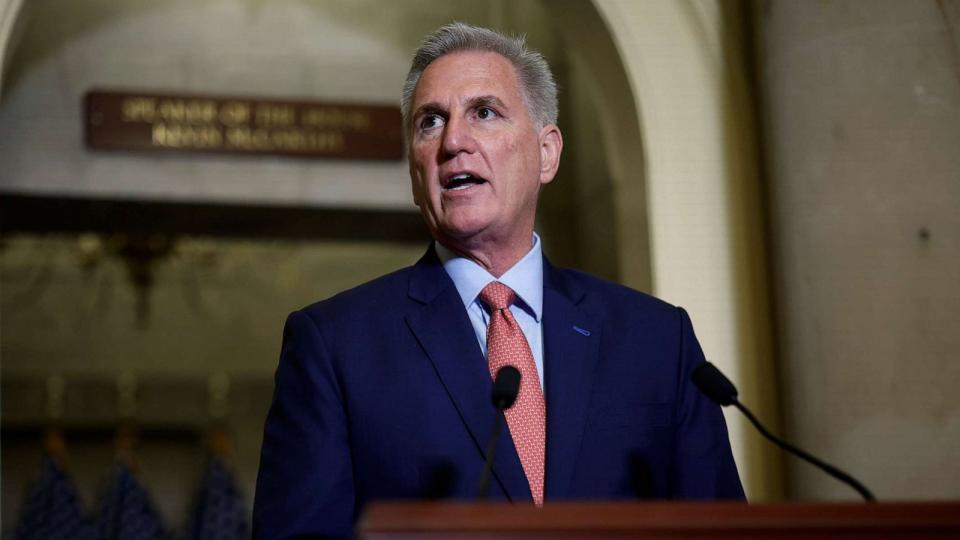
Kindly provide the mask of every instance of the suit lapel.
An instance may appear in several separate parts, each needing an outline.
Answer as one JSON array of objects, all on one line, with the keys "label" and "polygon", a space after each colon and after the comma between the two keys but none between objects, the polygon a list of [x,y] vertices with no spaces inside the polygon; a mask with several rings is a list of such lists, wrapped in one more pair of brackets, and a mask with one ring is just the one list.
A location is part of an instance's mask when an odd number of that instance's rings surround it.
[{"label": "suit lapel", "polygon": [[568,492],[581,444],[589,400],[592,391],[595,368],[599,360],[601,321],[585,312],[582,307],[583,291],[544,260],[544,295],[543,318],[544,356],[547,420],[547,436],[545,489],[547,498],[564,498]]},{"label": "suit lapel", "polygon": [[[482,459],[493,425],[495,410],[490,400],[492,383],[487,366],[461,299],[432,247],[416,265],[410,281],[409,296],[421,305],[407,313],[406,319],[409,327],[429,358],[474,441]],[[499,443],[493,469],[493,475],[512,501],[531,499],[530,490],[508,431],[504,428]]]}]

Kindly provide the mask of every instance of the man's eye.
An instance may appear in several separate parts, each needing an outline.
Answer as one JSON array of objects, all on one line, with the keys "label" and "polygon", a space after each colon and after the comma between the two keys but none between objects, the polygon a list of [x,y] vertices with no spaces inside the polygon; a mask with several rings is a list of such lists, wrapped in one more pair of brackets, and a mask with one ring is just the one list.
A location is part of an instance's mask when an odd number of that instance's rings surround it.
[{"label": "man's eye", "polygon": [[477,118],[484,120],[496,118],[498,115],[496,111],[489,107],[479,107],[477,110]]},{"label": "man's eye", "polygon": [[421,130],[434,128],[442,124],[442,119],[439,115],[433,114],[428,114],[423,117],[420,121],[419,127]]}]

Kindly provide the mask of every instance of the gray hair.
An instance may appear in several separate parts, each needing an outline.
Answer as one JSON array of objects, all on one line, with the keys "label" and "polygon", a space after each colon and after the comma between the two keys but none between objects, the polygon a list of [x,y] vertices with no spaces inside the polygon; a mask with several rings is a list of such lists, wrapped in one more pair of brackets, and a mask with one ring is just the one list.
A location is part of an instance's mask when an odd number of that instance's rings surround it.
[{"label": "gray hair", "polygon": [[402,90],[401,109],[405,134],[409,134],[413,96],[421,75],[432,62],[445,55],[460,51],[482,51],[498,53],[514,65],[527,111],[540,130],[548,124],[555,124],[558,116],[557,86],[547,62],[540,53],[527,47],[525,36],[511,37],[486,28],[471,26],[457,21],[442,27],[424,38],[415,54]]}]

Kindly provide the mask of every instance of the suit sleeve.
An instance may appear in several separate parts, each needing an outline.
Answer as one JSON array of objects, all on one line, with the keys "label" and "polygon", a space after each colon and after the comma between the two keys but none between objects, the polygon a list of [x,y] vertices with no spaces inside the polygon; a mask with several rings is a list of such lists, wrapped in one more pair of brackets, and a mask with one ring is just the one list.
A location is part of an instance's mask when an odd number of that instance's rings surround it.
[{"label": "suit sleeve", "polygon": [[727,428],[720,407],[709,400],[692,384],[690,376],[693,370],[705,360],[702,350],[694,334],[691,322],[686,312],[678,307],[681,328],[680,375],[678,383],[678,400],[675,459],[672,475],[673,497],[688,499],[744,499],[744,494],[730,446]]},{"label": "suit sleeve", "polygon": [[286,321],[273,399],[266,421],[254,503],[253,522],[254,538],[269,540],[305,537],[316,538],[348,538],[351,533],[355,507],[352,465],[344,403],[329,351],[315,322],[304,312],[293,312]]}]

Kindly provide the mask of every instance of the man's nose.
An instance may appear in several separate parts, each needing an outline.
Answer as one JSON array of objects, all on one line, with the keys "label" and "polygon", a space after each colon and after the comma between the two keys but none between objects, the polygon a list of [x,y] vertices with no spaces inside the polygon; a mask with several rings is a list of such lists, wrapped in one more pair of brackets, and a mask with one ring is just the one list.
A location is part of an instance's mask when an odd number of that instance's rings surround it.
[{"label": "man's nose", "polygon": [[472,153],[476,147],[476,142],[473,136],[471,127],[467,121],[461,118],[451,117],[444,127],[443,138],[443,152],[452,156],[462,152]]}]

